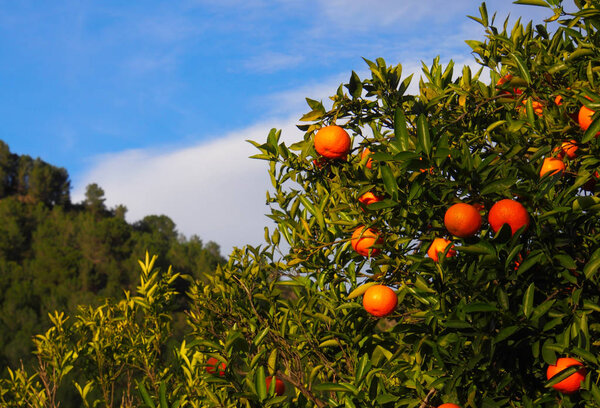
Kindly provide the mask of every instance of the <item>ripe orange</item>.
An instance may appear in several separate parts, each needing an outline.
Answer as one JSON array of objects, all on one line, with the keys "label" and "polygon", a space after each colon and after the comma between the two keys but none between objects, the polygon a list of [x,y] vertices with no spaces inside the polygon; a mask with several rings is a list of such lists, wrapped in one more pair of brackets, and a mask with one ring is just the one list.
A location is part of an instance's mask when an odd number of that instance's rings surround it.
[{"label": "ripe orange", "polygon": [[382,201],[382,197],[378,196],[373,193],[369,191],[365,193],[358,198],[358,201],[367,206],[368,205],[381,201]]},{"label": "ripe orange", "polygon": [[565,156],[571,159],[575,158],[577,155],[578,146],[577,145],[577,141],[572,139],[568,141],[563,142],[560,147],[556,147],[553,151],[557,153],[556,157],[562,160]]},{"label": "ripe orange", "polygon": [[[365,158],[365,157],[370,155],[371,153],[371,151],[367,148],[365,148],[361,153],[361,157],[360,155],[361,161]],[[366,163],[366,167],[370,169],[372,169],[373,160],[369,158]]]},{"label": "ripe orange", "polygon": [[[557,106],[561,106],[562,105],[562,101],[563,99],[562,95],[557,95],[554,100],[554,101]],[[565,89],[569,90],[572,88],[568,87]]]},{"label": "ripe orange", "polygon": [[[442,238],[435,238],[433,242],[427,251],[427,255],[435,262],[439,262],[439,252],[444,253],[448,245],[452,245],[450,240]],[[456,251],[452,248],[451,248],[446,255],[447,258],[452,257],[456,255]]]},{"label": "ripe orange", "polygon": [[552,157],[548,157],[544,159],[540,172],[540,177],[542,177],[548,173],[551,175],[555,175],[555,174],[564,172],[565,168],[565,165],[562,160],[557,158]]},{"label": "ripe orange", "polygon": [[351,139],[347,132],[342,128],[336,125],[332,125],[321,128],[314,137],[314,142],[315,150],[321,155],[330,159],[344,159],[350,150],[351,146]]},{"label": "ripe orange", "polygon": [[[285,391],[285,385],[283,381],[275,377],[275,393],[278,397],[279,396],[283,395]],[[273,377],[269,376],[267,377],[266,378],[266,383],[267,391],[269,390]]]},{"label": "ripe orange", "polygon": [[[592,110],[583,105],[582,106],[579,111],[578,116],[578,121],[580,128],[584,131],[588,129],[592,122],[592,116],[594,115],[595,111]],[[600,136],[600,132],[597,132],[595,136],[596,137]],[[590,99],[589,97],[586,99]]]},{"label": "ripe orange", "polygon": [[215,374],[218,364],[219,372],[219,376],[224,376],[225,374],[226,364],[221,362],[220,365],[218,359],[214,357],[210,357],[207,361],[207,364],[205,370],[210,374]]},{"label": "ripe orange", "polygon": [[397,305],[398,299],[396,293],[389,287],[382,285],[374,285],[367,289],[363,296],[363,308],[369,313],[374,316],[381,317],[386,316],[393,312]]},{"label": "ripe orange", "polygon": [[371,248],[375,245],[383,243],[383,240],[379,233],[376,229],[372,228],[367,228],[364,226],[359,226],[352,235],[351,240],[351,245],[354,250],[358,253],[364,256],[373,256],[377,255],[381,250],[377,248]]},{"label": "ripe orange", "polygon": [[573,393],[579,390],[582,382],[586,376],[586,370],[582,363],[572,358],[558,358],[555,365],[549,365],[547,369],[547,379],[549,380],[560,372],[572,366],[581,366],[582,368],[563,380],[552,386],[554,389],[562,393],[569,394]]},{"label": "ripe orange", "polygon": [[[541,102],[533,100],[532,103],[532,107],[535,114],[540,117],[543,115],[543,105]],[[526,110],[527,100],[523,100],[522,103],[523,106],[518,108],[519,113],[525,114]]]},{"label": "ripe orange", "polygon": [[584,105],[582,105],[579,111],[578,116],[578,122],[581,129],[586,130],[588,129],[592,121],[592,117],[595,112]]},{"label": "ripe orange", "polygon": [[[504,84],[511,81],[513,77],[511,74],[507,74],[500,78],[496,84],[496,89],[500,88]],[[518,95],[522,94],[522,90],[518,88],[513,88],[513,90],[512,94],[517,95]],[[502,91],[502,94],[511,95],[511,92],[507,91]]]},{"label": "ripe orange", "polygon": [[451,206],[445,213],[444,222],[446,229],[453,235],[464,238],[472,236],[480,229],[482,222],[482,218],[476,207],[466,203],[458,203]]},{"label": "ripe orange", "polygon": [[554,101],[557,106],[561,106],[562,104],[562,99],[563,99],[561,95],[558,95],[556,96]]},{"label": "ripe orange", "polygon": [[513,236],[518,229],[524,226],[527,230],[530,221],[529,214],[523,205],[516,201],[511,199],[504,199],[495,203],[490,210],[488,216],[488,221],[493,231],[497,233],[504,224],[509,224]]},{"label": "ripe orange", "polygon": [[460,406],[452,403],[445,403],[441,405],[436,408],[461,408]]}]

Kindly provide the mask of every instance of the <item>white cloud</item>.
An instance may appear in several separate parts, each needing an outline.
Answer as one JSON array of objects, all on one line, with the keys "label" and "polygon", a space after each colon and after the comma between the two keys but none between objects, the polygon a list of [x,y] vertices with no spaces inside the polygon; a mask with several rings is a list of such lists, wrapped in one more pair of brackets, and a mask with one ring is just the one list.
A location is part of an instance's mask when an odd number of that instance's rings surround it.
[{"label": "white cloud", "polygon": [[265,215],[269,212],[265,202],[265,192],[270,188],[267,162],[248,158],[259,151],[244,140],[265,141],[271,127],[283,129],[282,137],[288,143],[301,137],[301,133],[295,127],[292,119],[256,124],[246,129],[234,131],[222,138],[211,142],[169,151],[152,150],[131,150],[97,157],[91,169],[78,180],[73,195],[73,202],[83,201],[86,184],[97,182],[105,191],[106,203],[110,208],[123,203],[128,209],[127,220],[133,222],[151,214],[165,214],[173,219],[179,231],[188,236],[196,233],[205,241],[212,240],[221,245],[223,255],[228,255],[233,247],[248,244],[258,245],[263,242],[264,226],[273,225]]}]

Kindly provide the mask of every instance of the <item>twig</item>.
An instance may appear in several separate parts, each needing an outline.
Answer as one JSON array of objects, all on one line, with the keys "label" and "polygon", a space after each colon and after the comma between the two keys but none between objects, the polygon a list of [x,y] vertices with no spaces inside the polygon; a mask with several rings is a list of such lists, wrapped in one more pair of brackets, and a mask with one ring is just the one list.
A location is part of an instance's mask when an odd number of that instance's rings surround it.
[{"label": "twig", "polygon": [[436,391],[436,389],[435,388],[431,388],[423,401],[419,407],[420,408],[426,408],[429,404],[429,399],[435,395]]}]

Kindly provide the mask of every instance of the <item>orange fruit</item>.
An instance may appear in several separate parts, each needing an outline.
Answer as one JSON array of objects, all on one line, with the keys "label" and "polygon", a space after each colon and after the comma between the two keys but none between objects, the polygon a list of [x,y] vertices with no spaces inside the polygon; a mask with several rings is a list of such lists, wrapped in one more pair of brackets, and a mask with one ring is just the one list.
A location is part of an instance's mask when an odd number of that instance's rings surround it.
[{"label": "orange fruit", "polygon": [[[562,105],[562,101],[563,99],[562,95],[557,95],[554,100],[554,101],[557,106],[561,106]],[[571,90],[571,88],[569,87],[565,88],[568,90]]]},{"label": "orange fruit", "polygon": [[557,158],[562,159],[566,156],[570,159],[574,159],[577,155],[577,149],[578,151],[577,141],[572,139],[573,140],[563,142],[560,147],[557,147],[552,151],[557,152]]},{"label": "orange fruit", "polygon": [[225,375],[226,364],[222,362],[219,365],[219,361],[218,359],[214,357],[210,357],[207,361],[206,367],[205,370],[210,374],[215,374],[218,365],[219,370],[218,372],[220,377]]},{"label": "orange fruit", "polygon": [[383,243],[383,239],[380,236],[377,230],[373,228],[367,228],[364,226],[359,226],[352,235],[351,240],[351,245],[354,250],[358,253],[364,256],[373,256],[377,255],[381,250],[377,248],[371,248],[375,245]]},{"label": "orange fruit", "polygon": [[488,221],[493,231],[497,233],[504,224],[509,224],[513,235],[522,227],[528,228],[530,220],[528,212],[523,205],[516,201],[511,199],[504,199],[495,203],[490,210],[488,216]]},{"label": "orange fruit", "polygon": [[[533,100],[532,103],[532,107],[535,114],[540,117],[543,115],[543,105],[541,102]],[[523,106],[518,108],[519,113],[526,114],[526,110],[527,100],[523,100],[522,103]]]},{"label": "orange fruit", "polygon": [[472,205],[465,203],[458,203],[451,206],[446,212],[444,218],[444,223],[447,230],[453,235],[464,238],[472,236],[480,229],[482,222],[482,218],[477,208]]},{"label": "orange fruit", "polygon": [[[428,174],[433,174],[434,167],[433,166],[428,169],[429,170],[421,168],[419,169],[421,173],[424,173],[428,171],[430,173]],[[421,157],[418,159],[421,161],[424,159]]]},{"label": "orange fruit", "polygon": [[514,262],[514,271],[516,271],[518,270],[520,266],[523,261],[523,257],[521,253],[520,252],[517,256],[515,261]]},{"label": "orange fruit", "polygon": [[[448,245],[451,245],[451,241],[443,238],[435,238],[428,250],[427,255],[435,262],[439,262],[439,252],[444,253]],[[452,248],[451,248],[446,255],[447,258],[452,257],[456,255],[456,251]]]},{"label": "orange fruit", "polygon": [[573,393],[579,390],[581,385],[581,382],[585,380],[586,374],[586,370],[582,363],[572,358],[558,358],[555,365],[549,365],[547,369],[547,379],[549,380],[561,371],[573,366],[581,366],[582,368],[563,380],[552,386],[556,390],[562,393],[569,394]]},{"label": "orange fruit", "polygon": [[321,155],[330,159],[342,159],[346,157],[350,150],[351,146],[351,139],[347,132],[342,128],[336,125],[332,125],[321,128],[314,137],[314,142],[315,150]]},{"label": "orange fruit", "polygon": [[382,201],[382,197],[378,196],[373,193],[369,191],[365,193],[358,198],[358,201],[367,206],[368,205],[381,201]]},{"label": "orange fruit", "polygon": [[542,177],[548,173],[551,175],[555,175],[555,174],[564,172],[565,168],[565,165],[562,160],[557,158],[552,157],[548,157],[544,159],[540,172],[540,177]]},{"label": "orange fruit", "polygon": [[387,316],[395,310],[398,300],[396,293],[389,287],[382,285],[375,285],[368,288],[363,295],[363,306],[365,310],[373,316],[382,317]]},{"label": "orange fruit", "polygon": [[578,121],[580,128],[584,131],[588,129],[592,121],[592,117],[595,112],[584,105],[582,105],[579,111],[578,116]]},{"label": "orange fruit", "polygon": [[[360,157],[362,162],[363,159],[371,154],[371,151],[367,148],[365,148],[361,153],[361,155]],[[366,163],[366,167],[370,169],[372,169],[373,160],[369,158]]]},{"label": "orange fruit", "polygon": [[460,406],[452,403],[445,403],[441,405],[436,408],[461,408]]},{"label": "orange fruit", "polygon": [[[278,397],[279,396],[283,395],[285,391],[285,385],[283,381],[275,377],[275,393]],[[273,378],[272,376],[268,376],[267,378],[266,376],[266,383],[267,391],[268,393]]]},{"label": "orange fruit", "polygon": [[[595,111],[592,110],[583,105],[582,106],[579,111],[578,116],[578,123],[580,127],[584,131],[588,129],[592,122],[592,116],[594,115]],[[598,133],[594,136],[597,137],[600,135],[600,132],[596,132]],[[588,96],[586,98],[591,100]]]},{"label": "orange fruit", "polygon": [[561,95],[557,95],[554,101],[557,106],[561,106],[562,104],[562,99],[563,99]]},{"label": "orange fruit", "polygon": [[[501,87],[506,83],[511,81],[513,77],[511,74],[507,74],[500,78],[496,84],[497,89]],[[522,90],[518,88],[513,88],[513,90],[512,94],[514,95],[518,95],[522,94]],[[501,90],[502,94],[511,95],[511,92],[507,91],[502,91]]]}]

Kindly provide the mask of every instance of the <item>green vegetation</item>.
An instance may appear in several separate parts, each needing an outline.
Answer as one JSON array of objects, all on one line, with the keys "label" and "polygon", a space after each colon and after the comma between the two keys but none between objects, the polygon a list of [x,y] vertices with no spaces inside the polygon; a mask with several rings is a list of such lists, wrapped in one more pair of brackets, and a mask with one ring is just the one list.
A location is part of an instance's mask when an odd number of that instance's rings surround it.
[{"label": "green vegetation", "polygon": [[[388,66],[384,60],[367,61],[371,77],[362,79],[354,72],[332,97],[332,107],[307,99],[311,111],[302,117],[304,138],[289,147],[279,141],[280,132],[272,129],[255,158],[267,161],[273,188],[267,195],[276,229],[265,233],[266,245],[235,250],[226,262],[200,280],[177,274],[185,269],[155,268],[155,258],[145,257],[137,289],[96,308],[83,307],[69,317],[53,314],[53,327],[35,339],[39,365],[34,371],[12,367],[0,385],[0,402],[10,405],[53,407],[70,391],[75,405],[141,407],[434,407],[600,407],[600,243],[600,189],[598,185],[600,115],[577,116],[583,105],[593,112],[600,109],[600,3],[593,1],[575,0],[576,12],[565,14],[558,0],[519,0],[523,3],[548,7],[548,23],[497,27],[483,3],[477,18],[486,32],[486,41],[468,41],[477,62],[490,70],[490,79],[466,66],[455,80],[452,63],[444,67],[437,60],[424,68],[418,96],[404,94],[411,79],[402,77],[402,66]],[[178,304],[176,283],[190,281],[182,341],[174,336]],[[349,133],[353,144],[346,158],[343,133],[334,128],[318,142],[325,152],[334,148],[335,158],[326,159],[315,152],[314,133],[328,125],[339,125]],[[543,161],[556,156],[565,169],[540,175]],[[267,387],[267,378],[274,376],[284,381],[285,390]],[[93,187],[88,206],[100,206],[102,195]],[[445,254],[426,255],[434,239]],[[150,219],[147,223],[163,233],[164,219]],[[473,206],[461,206],[446,218],[447,209],[461,201]],[[574,140],[578,150],[563,151],[564,142]],[[358,200],[368,191],[375,197],[368,205]],[[373,288],[364,307],[360,300],[368,288]],[[460,214],[469,214],[469,225],[461,225]],[[383,286],[395,289],[397,302]],[[388,294],[382,303],[376,293]],[[449,224],[460,237],[448,233]],[[50,226],[45,234],[59,234]]]},{"label": "green vegetation", "polygon": [[[159,255],[163,266],[172,265],[179,271],[199,279],[223,262],[218,245],[212,242],[205,244],[197,237],[186,238],[178,234],[172,220],[166,216],[148,216],[132,225],[124,220],[126,210],[122,205],[111,211],[104,206],[104,191],[96,184],[88,185],[85,202],[72,205],[69,194],[70,184],[65,169],[54,167],[39,159],[33,160],[29,156],[10,153],[8,145],[0,141],[0,280],[0,367],[19,367],[22,361],[27,368],[34,362],[32,337],[51,326],[47,315],[57,310],[73,313],[78,305],[98,305],[104,297],[121,298],[124,290],[132,290],[140,279],[135,271],[138,258],[148,250]],[[186,286],[180,282],[179,289],[184,292]]]}]

